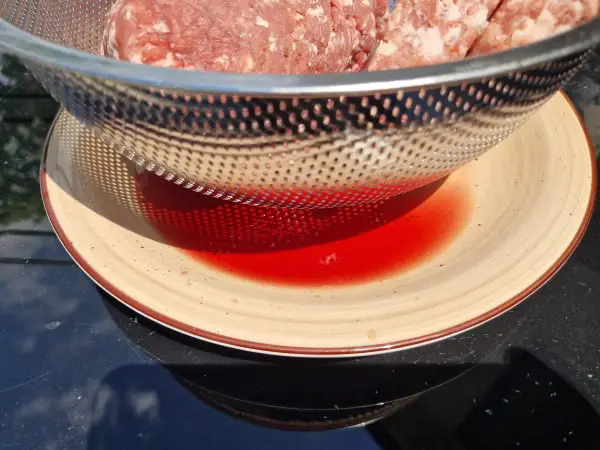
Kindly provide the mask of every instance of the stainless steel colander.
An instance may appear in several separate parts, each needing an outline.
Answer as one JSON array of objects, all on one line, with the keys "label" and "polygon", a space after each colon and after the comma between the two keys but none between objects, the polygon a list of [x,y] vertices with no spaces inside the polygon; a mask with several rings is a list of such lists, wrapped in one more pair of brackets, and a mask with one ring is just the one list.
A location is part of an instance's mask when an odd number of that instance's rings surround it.
[{"label": "stainless steel colander", "polygon": [[534,45],[491,56],[423,68],[370,73],[292,76],[202,73],[136,65],[97,56],[108,11],[114,0],[0,0],[0,47],[19,56],[50,93],[74,115],[122,153],[145,168],[197,192],[248,204],[296,207],[331,207],[367,202],[410,190],[442,177],[480,155],[516,130],[527,118],[569,80],[600,41],[600,18],[575,30]]}]

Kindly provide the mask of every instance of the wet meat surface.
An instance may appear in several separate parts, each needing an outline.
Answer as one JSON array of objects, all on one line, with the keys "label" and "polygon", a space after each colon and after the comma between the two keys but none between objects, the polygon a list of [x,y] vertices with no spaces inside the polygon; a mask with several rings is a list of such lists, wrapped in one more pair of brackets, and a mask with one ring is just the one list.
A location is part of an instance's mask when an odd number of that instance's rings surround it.
[{"label": "wet meat surface", "polygon": [[117,0],[109,12],[101,49],[103,55],[135,63],[192,70],[243,73],[312,74],[368,70],[374,71],[437,64],[493,53],[529,44],[569,30],[590,20],[600,13],[600,0],[398,0],[396,8],[389,14],[387,0]]},{"label": "wet meat surface", "polygon": [[285,0],[285,8],[278,0],[188,0],[176,2],[172,0],[118,0],[111,9],[102,45],[104,55],[131,62],[165,67],[211,71],[298,74],[307,73],[336,72],[361,68],[377,42],[377,28],[388,9],[380,0]]}]

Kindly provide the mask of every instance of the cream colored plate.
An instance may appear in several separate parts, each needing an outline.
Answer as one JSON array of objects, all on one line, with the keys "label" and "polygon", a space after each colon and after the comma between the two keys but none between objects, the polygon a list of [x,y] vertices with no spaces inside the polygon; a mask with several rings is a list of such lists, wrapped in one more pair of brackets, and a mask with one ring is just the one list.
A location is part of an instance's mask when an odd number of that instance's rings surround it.
[{"label": "cream colored plate", "polygon": [[101,143],[66,113],[61,113],[48,140],[42,175],[42,191],[48,215],[63,245],[79,265],[99,286],[128,306],[155,321],[189,335],[220,344],[258,352],[302,356],[341,356],[381,353],[438,340],[474,327],[509,309],[540,287],[566,260],[580,240],[591,214],[595,189],[595,163],[587,136],[575,111],[564,95],[560,93],[541,109],[520,131],[472,164],[452,175],[440,190],[457,189],[472,197],[473,209],[466,227],[452,242],[414,267],[381,280],[357,285],[314,288],[297,288],[240,279],[201,263],[166,243],[141,213],[132,193],[134,171],[129,163]]}]

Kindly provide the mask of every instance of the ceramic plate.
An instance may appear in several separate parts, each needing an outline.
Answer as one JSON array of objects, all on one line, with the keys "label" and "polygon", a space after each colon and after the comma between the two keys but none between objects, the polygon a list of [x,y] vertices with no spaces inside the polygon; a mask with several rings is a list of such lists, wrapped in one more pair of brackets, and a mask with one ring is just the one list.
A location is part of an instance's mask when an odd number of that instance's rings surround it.
[{"label": "ceramic plate", "polygon": [[48,139],[40,180],[46,209],[57,235],[76,263],[104,290],[135,311],[167,327],[196,338],[250,351],[291,356],[345,357],[387,352],[427,343],[454,335],[490,320],[525,299],[551,277],[574,251],[590,218],[596,186],[595,161],[587,135],[573,107],[562,93],[547,103],[519,131],[474,162],[442,181],[412,194],[381,203],[339,210],[295,211],[256,208],[213,200],[136,169],[135,165],[98,140],[66,112],[60,114]]}]

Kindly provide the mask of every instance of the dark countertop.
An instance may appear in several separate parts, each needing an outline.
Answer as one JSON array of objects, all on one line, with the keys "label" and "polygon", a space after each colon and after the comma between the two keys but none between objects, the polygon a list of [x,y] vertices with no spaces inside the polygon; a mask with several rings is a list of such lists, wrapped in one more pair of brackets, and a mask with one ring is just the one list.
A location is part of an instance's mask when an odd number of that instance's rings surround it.
[{"label": "dark countertop", "polygon": [[[2,58],[0,81],[0,346],[3,360],[0,366],[0,449],[93,450],[187,448],[402,449],[591,448],[590,442],[598,442],[600,425],[600,209],[596,210],[583,242],[564,268],[535,295],[510,312],[474,330],[430,347],[428,352],[417,349],[383,356],[330,362],[293,361],[249,355],[183,339],[158,328],[125,310],[99,291],[71,261],[55,237],[45,217],[39,193],[38,170],[43,142],[58,107],[13,60]],[[596,148],[600,151],[600,58],[595,58],[566,89],[585,119]],[[263,425],[319,429],[370,421],[393,411],[388,417],[369,426],[330,431],[284,431]],[[402,398],[445,382],[460,373],[465,374],[408,402]]]}]

